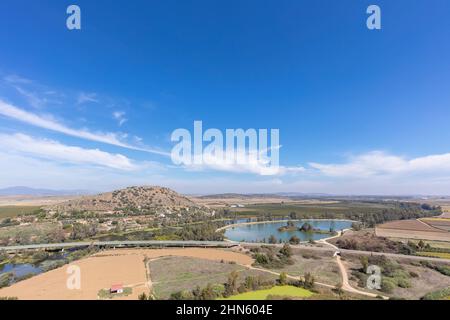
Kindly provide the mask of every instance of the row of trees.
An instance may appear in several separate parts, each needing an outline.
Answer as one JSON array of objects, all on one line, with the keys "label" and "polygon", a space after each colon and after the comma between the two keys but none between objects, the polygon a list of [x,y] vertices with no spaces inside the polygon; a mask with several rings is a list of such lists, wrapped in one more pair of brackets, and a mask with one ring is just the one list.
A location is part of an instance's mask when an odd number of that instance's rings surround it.
[{"label": "row of trees", "polygon": [[309,290],[314,289],[315,281],[314,276],[310,273],[305,274],[305,276],[296,281],[289,281],[286,273],[281,273],[277,281],[263,279],[261,276],[247,276],[243,281],[239,281],[239,273],[236,271],[232,271],[229,275],[226,282],[222,285],[215,285],[209,284],[205,287],[201,289],[199,285],[193,291],[179,291],[174,293],[170,296],[170,300],[214,300],[222,297],[226,298],[235,295],[247,292],[265,289],[269,289],[277,285],[292,285],[305,288]]}]

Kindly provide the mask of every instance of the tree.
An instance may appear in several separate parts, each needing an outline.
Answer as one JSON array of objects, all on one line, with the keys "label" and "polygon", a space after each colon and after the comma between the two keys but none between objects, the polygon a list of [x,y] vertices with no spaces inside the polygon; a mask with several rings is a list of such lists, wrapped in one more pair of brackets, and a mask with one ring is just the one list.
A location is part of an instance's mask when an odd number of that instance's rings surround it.
[{"label": "tree", "polygon": [[229,274],[228,279],[224,286],[225,286],[224,296],[227,297],[228,297],[237,293],[238,283],[238,279],[239,275],[237,271],[234,271]]},{"label": "tree", "polygon": [[362,269],[363,273],[367,273],[368,265],[369,267],[369,261],[367,256],[361,256],[360,258],[360,262],[362,266]]},{"label": "tree", "polygon": [[314,276],[310,273],[309,272],[305,274],[304,277],[303,285],[305,289],[310,289],[314,288],[315,280]]},{"label": "tree", "polygon": [[138,296],[138,300],[148,300],[148,298],[146,294],[147,293],[143,293]]},{"label": "tree", "polygon": [[292,255],[292,250],[289,244],[287,243],[286,242],[280,250],[280,254],[286,257],[286,258],[290,258]]},{"label": "tree", "polygon": [[214,291],[213,287],[209,282],[208,284],[201,292],[200,300],[214,300],[216,299],[216,295]]},{"label": "tree", "polygon": [[287,274],[285,272],[281,272],[283,273],[280,273],[278,281],[280,285],[286,285],[287,283]]},{"label": "tree", "polygon": [[271,235],[268,240],[269,243],[272,244],[276,244],[277,242],[277,240],[275,236],[273,235]]},{"label": "tree", "polygon": [[334,291],[340,296],[342,296],[344,292],[343,289],[343,284],[340,282],[335,286]]},{"label": "tree", "polygon": [[287,227],[290,228],[294,227],[295,225],[293,221],[289,220],[287,223]]},{"label": "tree", "polygon": [[300,239],[296,236],[295,235],[291,237],[289,241],[290,244],[296,245],[300,243]]},{"label": "tree", "polygon": [[422,249],[426,246],[423,240],[421,240],[418,242],[418,246],[421,250]]},{"label": "tree", "polygon": [[255,255],[255,259],[256,263],[260,265],[264,265],[268,263],[269,261],[268,257],[265,254],[261,253],[256,253]]},{"label": "tree", "polygon": [[300,229],[300,231],[307,232],[313,231],[313,227],[310,223],[306,222],[307,223],[304,223]]}]

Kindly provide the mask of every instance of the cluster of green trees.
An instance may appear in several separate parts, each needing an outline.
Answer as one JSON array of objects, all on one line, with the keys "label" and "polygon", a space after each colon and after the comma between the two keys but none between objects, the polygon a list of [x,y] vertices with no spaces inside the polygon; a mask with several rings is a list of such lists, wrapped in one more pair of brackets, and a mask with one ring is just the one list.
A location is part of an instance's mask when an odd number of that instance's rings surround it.
[{"label": "cluster of green trees", "polygon": [[97,227],[98,229],[97,223],[82,224],[80,223],[74,223],[72,226],[72,230],[70,234],[70,239],[73,240],[81,240],[89,238],[95,236],[97,233]]},{"label": "cluster of green trees", "polygon": [[217,228],[222,225],[214,222],[208,222],[200,224],[193,225],[189,225],[184,227],[180,230],[174,233],[181,239],[186,240],[209,241],[222,241],[224,238],[224,231],[220,232],[216,232]]},{"label": "cluster of green trees", "polygon": [[198,285],[193,291],[179,291],[172,294],[170,298],[172,300],[214,300],[218,298],[227,297],[246,292],[271,288],[277,283],[271,280],[266,280],[259,276],[247,276],[243,281],[239,281],[239,273],[236,271],[232,271],[228,276],[227,281],[223,284],[215,285],[209,284],[205,287],[201,289]]},{"label": "cluster of green trees", "polygon": [[[409,202],[387,201],[367,201],[357,202],[349,200],[347,201],[340,201],[339,208],[335,209],[331,209],[325,205],[300,208],[296,211],[291,211],[285,218],[293,220],[304,219],[334,219],[339,218],[359,221],[365,227],[373,227],[377,224],[395,220],[415,219],[423,217],[429,217],[439,215],[443,212],[440,207],[427,204]],[[280,214],[274,214],[265,211],[263,212],[256,212],[258,221],[271,221],[277,218],[281,218]]]},{"label": "cluster of green trees", "polygon": [[416,219],[424,217],[430,217],[442,214],[441,208],[436,206],[431,206],[427,204],[410,203],[400,202],[393,202],[388,204],[390,204],[391,208],[372,210],[365,212],[357,212],[350,210],[344,213],[345,218],[362,222],[365,227],[374,227],[375,225],[384,223],[389,221],[400,220]]},{"label": "cluster of green trees", "polygon": [[235,295],[247,292],[272,288],[276,285],[292,285],[305,288],[309,290],[314,289],[315,281],[314,277],[309,273],[306,274],[297,281],[289,281],[286,273],[281,273],[277,281],[267,280],[260,276],[247,276],[243,281],[239,281],[239,273],[236,271],[232,271],[229,275],[226,282],[224,284],[216,285],[209,284],[205,287],[201,289],[198,285],[193,291],[179,291],[172,294],[170,298],[172,300],[214,300],[218,298],[226,298]]},{"label": "cluster of green trees", "polygon": [[288,243],[285,243],[281,249],[279,249],[272,247],[264,246],[260,248],[258,247],[250,249],[253,253],[253,256],[255,260],[255,264],[265,268],[270,268],[274,269],[281,268],[287,265],[293,264],[294,262],[292,259],[292,249]]},{"label": "cluster of green trees", "polygon": [[373,236],[374,239],[367,238],[363,238],[358,240],[354,238],[347,238],[339,239],[335,242],[337,246],[342,249],[354,250],[363,251],[380,252],[389,253],[395,253],[409,255],[415,255],[418,246],[411,242],[405,243],[400,242],[391,240],[386,238],[376,238]]}]

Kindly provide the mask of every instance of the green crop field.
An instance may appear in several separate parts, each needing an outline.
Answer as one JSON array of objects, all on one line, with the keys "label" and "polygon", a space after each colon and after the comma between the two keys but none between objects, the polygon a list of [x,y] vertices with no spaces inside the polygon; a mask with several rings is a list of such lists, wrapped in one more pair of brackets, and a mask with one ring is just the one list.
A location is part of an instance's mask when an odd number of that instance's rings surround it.
[{"label": "green crop field", "polygon": [[244,208],[232,208],[229,210],[241,216],[257,216],[257,215],[269,213],[274,216],[286,216],[293,212],[295,212],[300,215],[308,215],[312,216],[316,215],[331,214],[335,215],[337,218],[342,217],[344,213],[351,211],[358,212],[377,212],[384,209],[389,209],[393,207],[389,204],[370,202],[358,202],[342,201],[338,203],[320,204],[297,204],[293,203],[279,204],[261,204],[249,205]]},{"label": "green crop field", "polygon": [[10,218],[15,217],[19,215],[26,214],[30,214],[40,209],[40,206],[0,206],[0,218]]},{"label": "green crop field", "polygon": [[292,286],[276,286],[272,288],[265,290],[260,290],[249,292],[244,293],[219,300],[266,300],[270,296],[294,297],[295,298],[310,298],[313,294],[312,292],[305,289]]},{"label": "green crop field", "polygon": [[450,253],[446,252],[417,252],[417,255],[422,256],[429,257],[433,257],[445,259],[450,259]]}]

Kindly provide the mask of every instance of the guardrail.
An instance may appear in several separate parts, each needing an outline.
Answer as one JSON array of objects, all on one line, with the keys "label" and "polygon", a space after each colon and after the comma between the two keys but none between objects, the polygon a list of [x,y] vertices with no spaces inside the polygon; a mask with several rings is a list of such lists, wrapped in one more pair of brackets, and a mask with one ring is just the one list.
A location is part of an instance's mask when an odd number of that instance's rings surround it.
[{"label": "guardrail", "polygon": [[40,249],[53,249],[76,248],[93,246],[104,247],[114,247],[118,248],[125,247],[221,247],[226,248],[238,245],[238,242],[222,241],[95,241],[91,242],[82,242],[39,244],[12,246],[0,247],[0,251],[14,251]]}]

